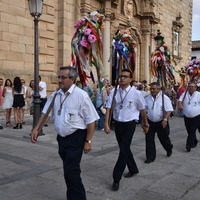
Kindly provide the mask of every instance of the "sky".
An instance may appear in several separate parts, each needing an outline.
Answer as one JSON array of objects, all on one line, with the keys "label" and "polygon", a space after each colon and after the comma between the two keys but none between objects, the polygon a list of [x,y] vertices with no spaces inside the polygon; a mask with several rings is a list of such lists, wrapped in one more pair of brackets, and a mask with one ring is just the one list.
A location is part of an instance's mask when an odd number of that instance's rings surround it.
[{"label": "sky", "polygon": [[193,12],[192,27],[192,41],[200,40],[200,0],[193,0]]}]

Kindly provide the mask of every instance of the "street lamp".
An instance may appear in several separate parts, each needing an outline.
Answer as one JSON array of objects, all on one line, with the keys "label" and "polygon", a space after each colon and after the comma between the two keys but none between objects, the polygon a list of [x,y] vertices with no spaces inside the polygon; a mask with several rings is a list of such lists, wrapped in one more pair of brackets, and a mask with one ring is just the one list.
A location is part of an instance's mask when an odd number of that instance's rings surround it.
[{"label": "street lamp", "polygon": [[161,33],[160,30],[157,30],[157,35],[158,36],[154,37],[155,42],[156,41],[158,48],[163,44],[164,37],[162,35],[161,37]]},{"label": "street lamp", "polygon": [[33,124],[33,128],[34,128],[39,120],[40,114],[41,114],[40,109],[40,103],[41,103],[39,91],[39,64],[38,60],[39,55],[38,50],[38,24],[39,18],[41,15],[42,14],[43,0],[28,0],[29,6],[30,14],[34,19],[34,80],[35,84],[34,89],[34,93],[33,97],[34,99],[33,101],[34,105]]}]

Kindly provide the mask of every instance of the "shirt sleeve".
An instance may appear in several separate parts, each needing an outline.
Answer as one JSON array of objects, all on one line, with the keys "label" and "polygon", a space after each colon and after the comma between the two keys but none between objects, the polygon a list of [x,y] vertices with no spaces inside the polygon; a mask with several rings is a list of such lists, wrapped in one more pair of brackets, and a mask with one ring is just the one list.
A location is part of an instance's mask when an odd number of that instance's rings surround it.
[{"label": "shirt sleeve", "polygon": [[89,124],[99,119],[99,115],[98,115],[96,110],[93,104],[92,103],[92,102],[88,95],[87,96],[86,98],[85,96],[83,103],[81,107],[81,114],[83,118],[84,119],[86,124]]}]

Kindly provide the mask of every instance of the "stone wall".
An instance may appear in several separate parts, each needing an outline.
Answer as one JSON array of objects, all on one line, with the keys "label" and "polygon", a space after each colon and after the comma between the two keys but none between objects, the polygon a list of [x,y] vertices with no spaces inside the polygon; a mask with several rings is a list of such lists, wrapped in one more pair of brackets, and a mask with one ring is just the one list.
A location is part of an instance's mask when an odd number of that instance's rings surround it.
[{"label": "stone wall", "polygon": [[[73,26],[75,22],[83,17],[86,13],[97,9],[106,14],[106,18],[110,24],[110,32],[109,39],[111,40],[116,30],[125,27],[132,27],[138,39],[137,66],[136,79],[141,80],[146,79],[150,81],[149,64],[150,53],[155,49],[155,42],[153,38],[156,36],[156,30],[160,29],[170,50],[173,51],[173,28],[174,24],[180,28],[179,55],[173,58],[174,66],[178,69],[184,65],[191,58],[191,38],[192,6],[192,0],[171,0],[167,1],[161,0],[133,0],[131,5],[126,5],[127,1],[123,0],[53,0],[55,1],[44,0],[43,14],[40,18],[39,25],[39,56],[40,74],[43,80],[48,83],[48,92],[54,91],[57,86],[55,77],[59,66],[70,64],[71,44],[71,40],[74,30]],[[0,0],[0,76],[5,79],[9,77],[12,81],[16,75],[26,80],[26,86],[32,78],[33,80],[34,68],[34,26],[33,19],[30,15],[27,0]],[[133,11],[128,12],[123,10],[126,6],[129,10],[133,5]]]}]

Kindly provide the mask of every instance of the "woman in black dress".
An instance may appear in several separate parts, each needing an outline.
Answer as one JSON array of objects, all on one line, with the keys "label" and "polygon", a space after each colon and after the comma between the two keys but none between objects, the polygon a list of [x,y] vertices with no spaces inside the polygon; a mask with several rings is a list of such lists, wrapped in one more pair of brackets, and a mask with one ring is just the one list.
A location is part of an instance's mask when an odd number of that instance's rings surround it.
[{"label": "woman in black dress", "polygon": [[20,129],[22,128],[23,118],[23,107],[25,106],[24,95],[24,87],[22,86],[21,79],[19,77],[15,77],[13,83],[14,87],[13,88],[13,97],[14,95],[13,104],[14,111],[15,127],[14,125],[13,129]]}]

